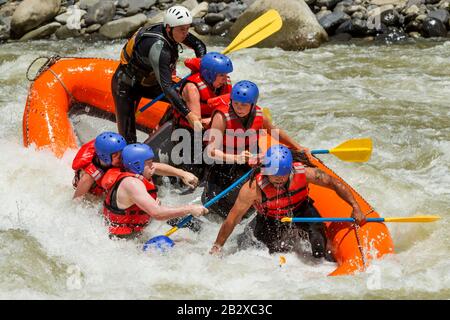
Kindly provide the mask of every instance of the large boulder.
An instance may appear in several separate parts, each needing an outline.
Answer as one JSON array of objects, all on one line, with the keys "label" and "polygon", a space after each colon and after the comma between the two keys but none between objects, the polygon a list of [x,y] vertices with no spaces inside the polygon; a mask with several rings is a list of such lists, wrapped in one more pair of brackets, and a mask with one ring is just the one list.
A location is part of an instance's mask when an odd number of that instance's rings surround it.
[{"label": "large boulder", "polygon": [[85,17],[85,21],[87,25],[98,24],[104,24],[112,20],[116,12],[116,8],[114,2],[110,0],[104,0],[106,1],[99,2],[92,6],[87,9],[87,13]]},{"label": "large boulder", "polygon": [[61,4],[61,0],[23,0],[17,8],[14,13],[12,17],[11,24],[11,33],[15,38],[19,38],[26,33],[31,30],[54,18],[58,13],[60,9]]},{"label": "large boulder", "polygon": [[319,24],[315,16],[306,3],[302,0],[260,0],[253,3],[236,21],[230,31],[231,38],[235,38],[243,28],[270,9],[276,9],[280,14],[284,23],[280,30],[259,43],[258,46],[263,47],[279,47],[285,50],[302,50],[308,48],[315,48],[320,46],[320,44],[328,40],[328,36],[325,30]]},{"label": "large boulder", "polygon": [[48,24],[47,24],[29,32],[19,39],[19,41],[24,41],[36,39],[42,39],[47,37],[51,35],[61,27],[61,24],[57,22],[53,22]]},{"label": "large boulder", "polygon": [[99,31],[100,34],[109,39],[113,39],[129,37],[136,30],[147,22],[147,18],[145,14],[140,13],[134,16],[120,19],[113,21],[111,21],[102,26]]}]

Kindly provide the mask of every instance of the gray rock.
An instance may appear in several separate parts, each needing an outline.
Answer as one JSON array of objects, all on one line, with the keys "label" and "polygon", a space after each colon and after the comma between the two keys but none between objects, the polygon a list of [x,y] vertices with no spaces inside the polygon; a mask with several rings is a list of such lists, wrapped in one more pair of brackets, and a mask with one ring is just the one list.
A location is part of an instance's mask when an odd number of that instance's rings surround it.
[{"label": "gray rock", "polygon": [[227,8],[227,4],[224,3],[224,2],[221,2],[217,3],[209,3],[208,9],[208,13],[218,13],[222,11]]},{"label": "gray rock", "polygon": [[314,6],[314,4],[315,4],[317,0],[306,0],[305,3],[310,7]]},{"label": "gray rock", "polygon": [[[181,5],[185,7],[189,10],[191,11],[192,10],[199,5],[197,1],[198,0],[186,0],[182,2]],[[156,0],[155,1],[156,3]]]},{"label": "gray rock", "polygon": [[331,37],[330,38],[330,42],[346,42],[351,40],[352,38],[351,34],[347,33],[340,33],[335,35]]},{"label": "gray rock", "polygon": [[225,20],[225,16],[223,14],[219,13],[208,13],[204,18],[205,22],[210,25],[212,26],[221,21]]},{"label": "gray rock", "polygon": [[38,28],[27,33],[18,40],[21,41],[25,41],[35,39],[42,39],[47,37],[53,34],[61,25],[60,23],[56,22],[52,22],[52,23],[42,26]]},{"label": "gray rock", "polygon": [[278,11],[283,21],[282,29],[260,42],[257,46],[262,47],[279,47],[285,50],[302,50],[308,48],[314,48],[318,47],[324,42],[328,40],[328,35],[318,22],[308,5],[302,0],[260,0],[255,2],[245,10],[243,14],[239,17],[230,30],[230,37],[234,38],[243,28],[270,9],[274,9]]},{"label": "gray rock", "polygon": [[375,40],[386,43],[387,44],[399,42],[407,40],[408,38],[407,34],[401,30],[397,28],[393,27],[388,27],[383,33],[376,36]]},{"label": "gray rock", "polygon": [[410,37],[416,39],[421,38],[421,34],[418,32],[411,32],[409,33],[408,33]]},{"label": "gray rock", "polygon": [[224,14],[226,20],[231,21],[233,22],[237,20],[237,19],[242,13],[246,8],[242,5],[234,3],[231,3],[226,9],[221,12],[223,14]]},{"label": "gray rock", "polygon": [[98,31],[101,27],[101,25],[99,24],[94,24],[90,26],[85,29],[86,31],[84,32],[88,33],[92,33]]},{"label": "gray rock", "polygon": [[[323,10],[319,11],[318,13],[316,13],[315,17],[316,15],[317,20],[319,20],[325,16],[326,16],[332,13],[332,11],[328,10]],[[324,8],[326,8],[325,6]]]},{"label": "gray rock", "polygon": [[449,21],[449,11],[442,9],[438,9],[440,10],[433,11],[428,14],[428,17],[433,18],[435,18],[439,20],[445,25],[447,25]]},{"label": "gray rock", "polygon": [[352,19],[348,15],[341,11],[337,11],[339,12],[334,12],[328,15],[323,17],[319,20],[319,24],[325,29],[328,34],[332,34],[337,28],[340,25],[347,20],[348,20]]},{"label": "gray rock", "polygon": [[381,16],[381,23],[385,24],[387,26],[394,26],[398,24],[399,20],[399,15],[397,11],[390,9],[392,10],[387,10],[382,13]]},{"label": "gray rock", "polygon": [[132,0],[134,1],[130,1],[128,6],[126,10],[127,14],[125,15],[129,16],[134,15],[141,12],[142,11],[147,10],[156,3],[156,0]]},{"label": "gray rock", "polygon": [[448,10],[450,7],[450,0],[443,0],[438,4],[438,8],[440,9],[444,9]]},{"label": "gray rock", "polygon": [[134,16],[120,19],[119,20],[111,21],[102,26],[99,31],[101,35],[109,39],[115,39],[128,37],[140,27],[146,23],[147,19],[146,15],[141,13]]},{"label": "gray rock", "polygon": [[425,2],[425,0],[408,0],[406,4],[406,8],[408,8],[412,6],[412,5],[416,5],[418,7],[422,4],[426,3]]},{"label": "gray rock", "polygon": [[1,19],[0,20],[0,41],[2,41],[10,38],[10,29],[11,17],[5,17]]},{"label": "gray rock", "polygon": [[426,37],[446,37],[447,33],[447,30],[444,24],[439,20],[435,18],[427,18],[423,21],[422,28],[422,34]]},{"label": "gray rock", "polygon": [[130,0],[118,0],[116,6],[116,8],[127,8],[129,5]]},{"label": "gray rock", "polygon": [[342,2],[339,0],[317,0],[315,3],[317,6],[322,7],[324,6],[331,10],[340,2]]},{"label": "gray rock", "polygon": [[366,15],[362,12],[359,11],[355,12],[354,12],[351,17],[353,18],[351,19],[367,19]]},{"label": "gray rock", "polygon": [[208,25],[203,23],[201,24],[197,24],[194,28],[195,32],[196,32],[201,35],[206,35],[210,33],[212,28]]},{"label": "gray rock", "polygon": [[221,21],[214,25],[211,30],[211,35],[218,35],[222,36],[226,35],[233,24],[232,22],[225,20],[226,21]]},{"label": "gray rock", "polygon": [[204,2],[201,2],[197,7],[192,10],[191,11],[192,16],[195,18],[201,18],[205,16],[208,12],[208,4],[205,0]]},{"label": "gray rock", "polygon": [[19,5],[19,2],[9,2],[4,5],[0,7],[0,20],[5,17],[12,17],[16,9]]},{"label": "gray rock", "polygon": [[55,21],[56,21],[62,24],[66,24],[67,23],[67,19],[73,15],[77,10],[81,11],[79,12],[80,16],[80,20],[87,12],[87,11],[79,9],[80,8],[76,7],[70,6],[66,11],[66,12],[55,17]]},{"label": "gray rock", "polygon": [[112,20],[115,15],[115,6],[113,1],[109,0],[105,0],[94,5],[88,8],[87,13],[85,19],[87,25],[96,24],[104,24]]},{"label": "gray rock", "polygon": [[363,37],[368,35],[372,33],[374,33],[368,28],[367,23],[365,20],[355,19],[351,20],[348,20],[343,23],[337,28],[335,32],[336,34],[343,33],[347,33],[354,37]]},{"label": "gray rock", "polygon": [[419,14],[420,10],[418,6],[416,5],[411,5],[411,6],[407,8],[404,12],[406,15],[411,16],[417,16]]},{"label": "gray rock", "polygon": [[405,31],[409,33],[414,32],[420,32],[422,29],[422,24],[419,22],[415,20],[411,21],[405,26]]},{"label": "gray rock", "polygon": [[101,0],[80,0],[79,3],[79,7],[84,10],[88,10],[87,9],[96,5],[101,2],[103,1]]},{"label": "gray rock", "polygon": [[55,32],[55,36],[59,39],[75,38],[76,37],[80,36],[81,34],[80,30],[73,29],[69,29],[66,25],[63,25]]},{"label": "gray rock", "polygon": [[366,8],[364,6],[360,5],[350,5],[352,6],[344,7],[344,10],[343,10],[346,14],[351,15],[356,12],[367,12]]},{"label": "gray rock", "polygon": [[6,3],[8,1],[6,0],[0,0],[0,6]]},{"label": "gray rock", "polygon": [[12,17],[11,24],[11,32],[14,37],[18,38],[25,34],[28,31],[33,29],[54,18],[58,13],[60,8],[61,0],[23,0],[19,5],[15,11]]},{"label": "gray rock", "polygon": [[159,11],[158,13],[151,17],[147,19],[147,22],[145,24],[146,26],[154,24],[161,23],[163,22],[164,11]]}]

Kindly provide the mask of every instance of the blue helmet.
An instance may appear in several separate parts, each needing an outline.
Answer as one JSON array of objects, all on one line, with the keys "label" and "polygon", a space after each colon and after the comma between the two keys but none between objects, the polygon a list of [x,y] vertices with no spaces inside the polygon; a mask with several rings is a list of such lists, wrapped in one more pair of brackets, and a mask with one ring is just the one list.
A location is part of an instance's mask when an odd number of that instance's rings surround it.
[{"label": "blue helmet", "polygon": [[104,132],[96,137],[94,145],[95,149],[97,155],[100,160],[110,166],[112,162],[112,154],[123,150],[123,149],[127,144],[124,138],[120,134],[112,132]]},{"label": "blue helmet", "polygon": [[236,102],[245,103],[249,103],[253,105],[257,102],[259,94],[259,90],[256,84],[252,82],[247,80],[243,80],[236,83],[233,87],[231,93],[231,100]]},{"label": "blue helmet", "polygon": [[274,145],[267,150],[263,163],[262,174],[267,175],[284,176],[289,174],[291,172],[293,160],[291,151],[286,147],[282,145]]},{"label": "blue helmet", "polygon": [[128,145],[123,149],[122,154],[122,161],[125,169],[133,173],[142,174],[144,170],[145,165],[145,161],[154,158],[154,154],[152,149],[148,145],[140,143],[136,143]]},{"label": "blue helmet", "polygon": [[216,79],[217,74],[227,74],[233,71],[233,66],[232,62],[230,58],[220,53],[216,52],[210,52],[205,54],[201,60],[200,65],[200,72],[201,76],[208,84],[212,85]]}]

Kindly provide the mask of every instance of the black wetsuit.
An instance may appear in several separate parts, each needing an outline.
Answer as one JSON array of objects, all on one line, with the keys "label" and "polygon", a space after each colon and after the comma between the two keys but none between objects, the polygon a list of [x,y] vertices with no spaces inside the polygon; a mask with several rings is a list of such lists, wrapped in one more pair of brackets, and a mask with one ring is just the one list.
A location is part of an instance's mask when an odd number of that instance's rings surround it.
[{"label": "black wetsuit", "polygon": [[[115,73],[112,79],[112,92],[115,104],[116,118],[119,133],[124,136],[128,143],[136,143],[136,122],[135,115],[136,109],[142,97],[151,99],[156,97],[163,92],[166,95],[164,101],[169,102],[185,116],[189,113],[189,110],[177,91],[173,88],[172,73],[175,69],[178,58],[178,54],[179,44],[170,39],[165,30],[162,24],[140,29],[135,37],[134,48],[127,64],[120,64]],[[203,42],[193,35],[189,33],[183,44],[193,49],[197,57],[202,57],[206,52],[206,47]]]},{"label": "black wetsuit", "polygon": [[[250,224],[253,222],[253,233],[257,240],[263,242],[268,248],[270,253],[283,252],[287,252],[292,251],[300,236],[305,232],[311,245],[312,255],[316,258],[320,258],[324,257],[328,260],[333,260],[331,253],[326,251],[327,245],[327,240],[325,232],[325,225],[322,223],[284,223],[278,220],[259,214],[258,214]],[[321,217],[314,205],[312,199],[309,198],[303,202],[299,208],[293,213],[293,217]]]}]

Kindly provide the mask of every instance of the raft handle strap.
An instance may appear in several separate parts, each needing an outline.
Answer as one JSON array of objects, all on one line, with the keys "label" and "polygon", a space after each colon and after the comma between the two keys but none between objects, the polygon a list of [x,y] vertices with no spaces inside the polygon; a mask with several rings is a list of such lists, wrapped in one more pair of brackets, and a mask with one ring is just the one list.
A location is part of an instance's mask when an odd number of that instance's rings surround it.
[{"label": "raft handle strap", "polygon": [[[55,55],[50,57],[42,56],[41,56],[32,61],[28,68],[27,67],[26,75],[27,79],[31,82],[33,82],[44,72],[48,69],[60,59],[62,58],[58,55]],[[39,59],[46,59],[46,61],[39,69],[34,77],[32,79],[29,75],[29,72],[31,68],[37,60],[41,60]]]},{"label": "raft handle strap", "polygon": [[60,83],[66,92],[69,97],[70,103],[75,102],[75,100],[71,92],[69,91],[67,87],[61,79],[52,69],[48,69]]}]

